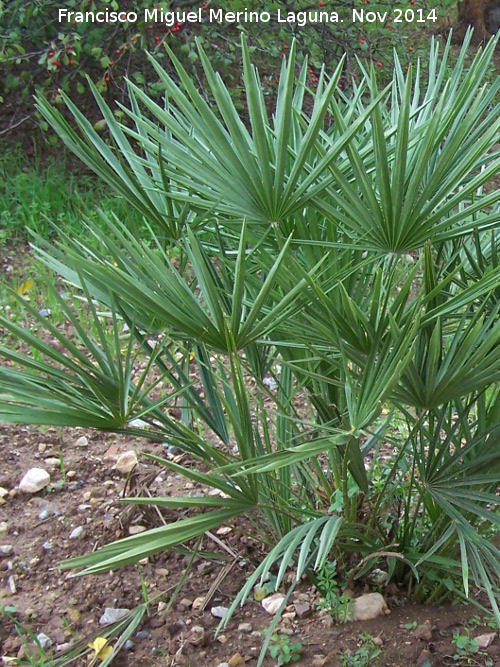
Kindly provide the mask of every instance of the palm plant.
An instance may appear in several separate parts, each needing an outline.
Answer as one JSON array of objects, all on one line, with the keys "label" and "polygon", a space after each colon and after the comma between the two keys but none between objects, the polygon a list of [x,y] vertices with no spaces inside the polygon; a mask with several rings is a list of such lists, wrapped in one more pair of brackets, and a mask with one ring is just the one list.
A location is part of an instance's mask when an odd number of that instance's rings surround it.
[{"label": "palm plant", "polygon": [[[128,121],[120,124],[95,88],[94,92],[111,136],[107,144],[67,97],[79,134],[43,98],[37,101],[41,112],[70,148],[144,216],[151,235],[139,240],[116,219],[102,220],[108,228],[90,226],[86,241],[67,238],[56,248],[39,238],[35,250],[40,260],[82,291],[93,323],[90,333],[62,303],[78,334],[72,341],[29,308],[32,316],[66,348],[62,354],[43,342],[43,336],[2,319],[2,327],[37,353],[33,356],[1,346],[0,353],[13,364],[0,368],[0,420],[85,426],[131,433],[130,420],[141,417],[150,427],[140,435],[172,443],[190,453],[195,464],[182,465],[154,456],[155,462],[201,484],[208,492],[201,498],[130,498],[128,502],[192,509],[188,518],[117,542],[62,565],[97,574],[185,542],[239,515],[246,515],[270,552],[250,577],[232,607],[244,601],[257,581],[275,567],[277,588],[293,563],[298,581],[305,572],[312,577],[332,555],[348,564],[353,577],[361,576],[385,558],[389,580],[417,579],[416,592],[438,600],[460,578],[467,597],[471,579],[486,591],[500,623],[496,600],[500,552],[491,541],[499,523],[497,487],[500,481],[498,434],[500,355],[498,322],[500,275],[496,252],[500,191],[482,191],[500,167],[496,136],[500,126],[499,81],[485,82],[495,39],[465,67],[468,40],[450,73],[450,46],[431,45],[428,78],[424,81],[418,65],[406,74],[396,59],[392,82],[380,92],[370,71],[348,96],[336,87],[342,63],[329,79],[323,72],[314,93],[306,88],[306,65],[295,76],[295,48],[283,63],[275,112],[269,117],[258,76],[243,42],[244,80],[248,103],[247,123],[237,114],[227,90],[200,47],[211,105],[199,92],[172,54],[176,80],[153,63],[166,90],[164,107],[156,104],[131,82]],[[182,400],[183,418],[175,421],[167,409]],[[133,369],[137,355],[148,359],[146,370],[138,375]],[[176,268],[168,252],[179,248],[184,261]],[[269,372],[278,383],[275,392],[264,382]],[[438,571],[447,571],[444,583],[433,585]],[[148,341],[153,332],[161,340],[154,348]],[[390,451],[389,461],[381,466],[381,452]],[[95,304],[106,308],[107,325]],[[128,324],[125,340],[119,325]]]}]

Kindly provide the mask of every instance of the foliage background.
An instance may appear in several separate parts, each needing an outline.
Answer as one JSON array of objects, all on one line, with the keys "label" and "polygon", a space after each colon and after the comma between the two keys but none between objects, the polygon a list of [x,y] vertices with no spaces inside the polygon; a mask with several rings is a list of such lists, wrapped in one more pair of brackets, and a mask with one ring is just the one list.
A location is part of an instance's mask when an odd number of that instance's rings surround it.
[{"label": "foliage background", "polygon": [[[200,87],[205,87],[204,75],[194,44],[195,37],[202,41],[213,64],[228,83],[234,100],[242,106],[243,102],[240,72],[241,58],[238,46],[241,31],[246,33],[255,62],[260,68],[267,95],[272,97],[276,92],[279,61],[294,37],[298,42],[298,64],[308,55],[312,84],[323,62],[329,67],[338,61],[343,53],[347,54],[341,84],[348,87],[356,70],[355,57],[378,64],[380,77],[389,77],[394,48],[405,64],[426,51],[427,36],[448,30],[455,13],[455,1],[449,0],[438,3],[423,0],[387,1],[366,3],[362,0],[312,3],[305,0],[287,0],[283,2],[265,2],[265,9],[275,14],[279,7],[284,13],[290,10],[334,10],[347,18],[343,24],[309,24],[302,28],[295,24],[277,24],[274,19],[268,24],[221,25],[207,23],[185,25],[171,29],[161,24],[144,24],[142,10],[156,6],[168,10],[197,8],[190,2],[177,1],[156,3],[152,0],[125,0],[119,3],[120,10],[135,10],[140,20],[134,24],[59,23],[57,19],[60,6],[73,11],[96,11],[118,7],[118,3],[101,0],[11,0],[0,4],[0,67],[4,71],[0,84],[0,133],[5,135],[20,127],[16,136],[26,140],[26,129],[48,126],[33,112],[32,97],[36,90],[56,104],[61,102],[60,91],[67,92],[98,121],[99,117],[87,92],[86,77],[89,76],[108,100],[124,101],[126,94],[124,76],[143,86],[154,99],[164,90],[143,52],[148,49],[171,72],[171,67],[164,48],[165,43],[176,53]],[[431,9],[436,11],[437,22],[393,24],[392,19],[394,6],[404,9],[423,10],[425,17]],[[363,24],[352,23],[349,18],[352,8],[388,12],[388,21]],[[218,3],[223,9],[237,11],[262,9],[262,2],[233,0],[229,3]],[[217,3],[209,0],[203,7],[217,8]]]}]

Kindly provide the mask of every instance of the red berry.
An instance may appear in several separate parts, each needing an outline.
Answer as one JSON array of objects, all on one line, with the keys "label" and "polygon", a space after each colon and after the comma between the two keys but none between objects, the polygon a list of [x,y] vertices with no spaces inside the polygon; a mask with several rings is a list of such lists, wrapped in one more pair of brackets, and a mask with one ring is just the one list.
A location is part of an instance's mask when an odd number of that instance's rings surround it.
[{"label": "red berry", "polygon": [[115,53],[119,54],[120,53],[120,49],[116,49]]},{"label": "red berry", "polygon": [[74,60],[69,60],[69,65],[74,65]]},{"label": "red berry", "polygon": [[377,61],[376,65],[379,67],[383,67],[383,66],[382,62],[378,61]]},{"label": "red berry", "polygon": [[52,51],[51,51],[48,53],[49,57],[53,57],[54,56],[54,52]]}]

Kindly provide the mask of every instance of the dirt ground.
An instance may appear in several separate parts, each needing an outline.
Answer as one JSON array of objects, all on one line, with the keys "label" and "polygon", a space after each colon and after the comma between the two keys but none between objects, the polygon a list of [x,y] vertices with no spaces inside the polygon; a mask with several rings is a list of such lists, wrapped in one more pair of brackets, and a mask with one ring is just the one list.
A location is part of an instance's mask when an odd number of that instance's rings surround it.
[{"label": "dirt ground", "polygon": [[[106,607],[130,609],[164,591],[165,597],[151,605],[150,613],[134,632],[126,650],[121,650],[113,662],[115,666],[148,665],[186,665],[215,667],[221,663],[255,665],[264,635],[273,618],[254,600],[239,610],[218,638],[213,637],[219,620],[212,613],[212,607],[228,607],[259,554],[259,545],[250,540],[236,523],[204,538],[202,550],[219,553],[220,561],[196,557],[186,582],[167,614],[165,608],[190,559],[181,553],[156,555],[138,568],[134,566],[106,574],[78,578],[57,567],[67,557],[85,553],[138,529],[133,526],[152,527],[173,517],[117,503],[126,486],[132,493],[147,482],[151,494],[197,493],[196,485],[184,483],[161,470],[152,484],[150,463],[140,459],[131,480],[115,469],[116,456],[130,448],[165,455],[164,446],[144,440],[80,430],[0,425],[0,439],[3,461],[0,470],[0,486],[7,491],[0,504],[0,521],[7,524],[0,536],[0,602],[5,608],[15,607],[17,621],[36,635],[42,632],[51,639],[54,657],[80,640],[99,632],[99,620]],[[408,603],[399,591],[383,591],[391,610],[390,615],[364,622],[335,623],[329,614],[317,609],[318,594],[304,581],[291,599],[286,615],[279,626],[282,642],[300,645],[298,665],[397,665],[401,667],[432,665],[500,665],[500,642],[497,635],[488,639],[492,644],[478,651],[457,649],[456,636],[473,638],[496,632],[482,621],[475,607],[432,608]],[[0,656],[25,658],[31,642],[24,646],[11,621],[4,615],[0,628]],[[19,492],[18,485],[24,473],[31,467],[42,467],[51,473],[50,486],[34,495]],[[230,551],[237,553],[236,564],[226,576],[219,577]],[[204,610],[196,608],[212,587],[212,596]],[[266,659],[265,665],[279,665],[278,657]],[[77,665],[90,664],[86,657],[73,662]],[[1,546],[13,546],[4,556]]]}]

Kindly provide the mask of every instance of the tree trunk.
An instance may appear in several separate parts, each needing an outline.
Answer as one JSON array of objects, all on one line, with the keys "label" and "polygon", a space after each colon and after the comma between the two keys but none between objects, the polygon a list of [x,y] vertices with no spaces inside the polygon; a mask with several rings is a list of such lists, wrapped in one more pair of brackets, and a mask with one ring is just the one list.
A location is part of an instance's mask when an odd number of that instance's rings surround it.
[{"label": "tree trunk", "polygon": [[492,34],[488,28],[491,28],[488,20],[488,11],[491,4],[488,0],[463,0],[458,2],[458,11],[459,23],[464,31],[469,26],[474,27],[474,41],[486,39]]}]

